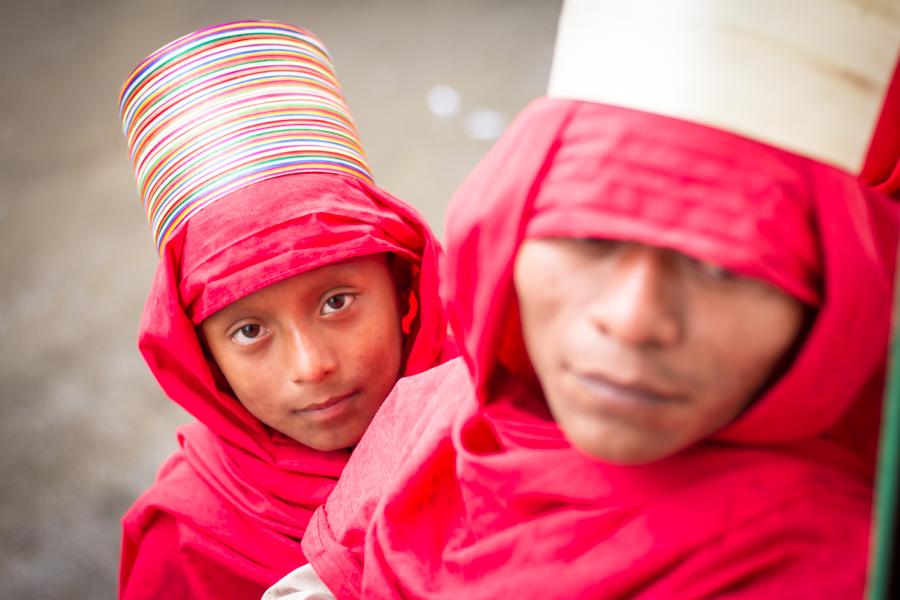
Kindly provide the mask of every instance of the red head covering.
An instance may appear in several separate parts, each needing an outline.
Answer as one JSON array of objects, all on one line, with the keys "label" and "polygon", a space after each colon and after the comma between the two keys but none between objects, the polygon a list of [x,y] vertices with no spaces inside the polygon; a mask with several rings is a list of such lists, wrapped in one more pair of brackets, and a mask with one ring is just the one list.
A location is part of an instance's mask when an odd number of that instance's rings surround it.
[{"label": "red head covering", "polygon": [[[403,382],[384,406],[383,415],[407,414],[402,405],[429,397],[428,410],[413,424],[377,416],[334,494],[312,520],[303,546],[315,570],[339,597],[394,597],[787,598],[860,597],[864,582],[871,496],[872,444],[877,435],[877,402],[886,349],[898,222],[897,206],[838,169],[712,128],[642,112],[579,101],[542,99],[524,112],[457,193],[449,213],[446,294],[451,300],[451,322],[471,375],[471,384],[456,362]],[[644,466],[612,466],[573,450],[549,415],[540,391],[527,384],[531,368],[523,345],[512,278],[513,263],[523,238],[547,236],[593,236],[634,240],[670,248],[770,282],[816,309],[815,321],[790,368],[737,421],[717,435],[671,457]],[[384,465],[380,483],[362,472],[373,465]]]},{"label": "red head covering", "polygon": [[349,451],[316,452],[262,424],[240,404],[201,345],[194,325],[232,302],[274,282],[340,260],[380,253],[392,253],[411,264],[410,311],[403,320],[406,335],[405,374],[417,373],[439,363],[444,347],[446,325],[437,291],[438,244],[419,213],[392,196],[356,178],[333,174],[306,173],[266,180],[230,194],[196,213],[166,245],[141,322],[139,346],[165,393],[199,420],[179,430],[180,449],[164,464],[157,481],[125,515],[120,595],[125,598],[196,598],[257,597],[274,581],[304,560],[299,544],[312,511],[326,499],[350,455]]}]

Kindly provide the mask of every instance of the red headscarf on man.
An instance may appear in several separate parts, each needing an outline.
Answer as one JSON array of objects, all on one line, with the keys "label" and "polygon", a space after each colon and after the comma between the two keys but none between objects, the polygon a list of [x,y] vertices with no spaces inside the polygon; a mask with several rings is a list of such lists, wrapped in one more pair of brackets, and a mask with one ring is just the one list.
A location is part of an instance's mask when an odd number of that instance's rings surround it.
[{"label": "red headscarf on man", "polygon": [[[472,383],[450,364],[398,385],[383,414],[402,415],[404,402],[431,398],[423,417],[407,423],[377,418],[327,505],[315,514],[303,547],[317,573],[338,597],[497,597],[526,594],[537,597],[648,598],[734,597],[738,598],[859,597],[866,570],[874,438],[890,316],[890,302],[900,215],[895,203],[838,166],[846,153],[803,156],[808,144],[739,136],[687,118],[575,99],[541,99],[523,113],[457,192],[448,215],[446,296],[451,302],[451,325],[462,347]],[[549,236],[592,236],[639,240],[704,258],[778,286],[815,309],[817,316],[793,363],[739,419],[716,436],[672,457],[644,466],[618,467],[593,460],[572,448],[550,418],[532,375],[519,328],[512,278],[513,262],[523,238]],[[391,481],[372,482],[362,470],[385,463]],[[633,32],[610,18],[611,36],[628,39]],[[607,39],[592,20],[581,21],[594,39]],[[589,60],[595,82],[617,89]],[[606,59],[617,66],[632,53],[622,49]],[[878,154],[892,173],[900,156]],[[618,2],[621,11],[639,13],[647,7]],[[707,3],[714,13],[740,3]],[[661,11],[688,12],[660,1]]]}]

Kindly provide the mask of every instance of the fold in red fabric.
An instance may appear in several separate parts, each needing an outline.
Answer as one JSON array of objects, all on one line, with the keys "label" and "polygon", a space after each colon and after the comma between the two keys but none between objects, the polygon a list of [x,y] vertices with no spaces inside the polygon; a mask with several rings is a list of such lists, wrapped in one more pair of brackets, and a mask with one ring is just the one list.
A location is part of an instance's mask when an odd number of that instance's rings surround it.
[{"label": "fold in red fabric", "polygon": [[403,320],[406,339],[404,375],[416,374],[437,364],[454,351],[445,336],[446,322],[438,291],[437,269],[440,247],[417,211],[379,189],[352,178],[337,175],[307,173],[270,179],[234,193],[197,212],[166,246],[142,318],[138,346],[166,394],[198,420],[178,431],[179,450],[162,466],[155,483],[125,514],[120,584],[120,598],[258,598],[268,586],[305,560],[299,545],[312,512],[326,500],[349,457],[351,451],[317,452],[271,429],[252,416],[230,392],[220,372],[202,348],[195,326],[208,316],[232,302],[267,285],[311,269],[358,256],[390,252],[411,264],[410,311]]},{"label": "fold in red fabric", "polygon": [[860,176],[861,180],[878,190],[896,199],[900,199],[900,162],[897,158],[900,154],[900,62],[899,60],[888,88],[885,99]]},{"label": "fold in red fabric", "polygon": [[[464,358],[400,382],[362,440],[332,496],[314,515],[302,545],[316,572],[339,598],[748,598],[849,598],[862,596],[866,570],[877,412],[886,351],[898,224],[898,205],[844,172],[771,147],[707,127],[637,111],[579,101],[539,99],[523,112],[456,194],[448,216],[446,289],[452,328]],[[716,435],[670,457],[643,466],[613,466],[573,449],[550,417],[540,390],[529,384],[532,374],[522,339],[512,278],[513,262],[523,238],[548,236],[624,238],[673,249],[772,283],[816,309],[814,322],[791,366],[737,420]]]}]

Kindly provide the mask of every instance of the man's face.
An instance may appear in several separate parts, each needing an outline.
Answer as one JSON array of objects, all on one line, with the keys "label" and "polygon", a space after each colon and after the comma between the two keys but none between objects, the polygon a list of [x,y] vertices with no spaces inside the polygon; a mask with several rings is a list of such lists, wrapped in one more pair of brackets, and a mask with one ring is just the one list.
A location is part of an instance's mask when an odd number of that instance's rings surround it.
[{"label": "man's face", "polygon": [[343,449],[357,443],[399,376],[403,343],[396,287],[383,254],[343,261],[291,277],[242,298],[204,320],[200,327],[210,351],[239,401],[262,422],[301,443],[318,450]]},{"label": "man's face", "polygon": [[733,421],[765,386],[798,337],[806,311],[798,301],[767,283],[733,274],[673,251],[635,243],[600,240],[551,239],[525,241],[516,259],[514,279],[520,305],[522,326],[529,357],[540,379],[549,408],[570,442],[586,453],[614,464],[640,464],[664,458],[706,437]]}]

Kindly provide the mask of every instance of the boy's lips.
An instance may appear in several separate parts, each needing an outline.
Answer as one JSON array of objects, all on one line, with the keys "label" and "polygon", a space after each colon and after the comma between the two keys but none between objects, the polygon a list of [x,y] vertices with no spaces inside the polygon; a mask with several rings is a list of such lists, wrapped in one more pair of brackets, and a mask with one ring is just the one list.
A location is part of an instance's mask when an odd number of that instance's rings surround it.
[{"label": "boy's lips", "polygon": [[326,412],[330,409],[334,408],[355,396],[360,392],[359,388],[352,391],[341,395],[333,396],[322,402],[311,404],[303,408],[294,410],[294,414],[301,414],[308,415]]}]

